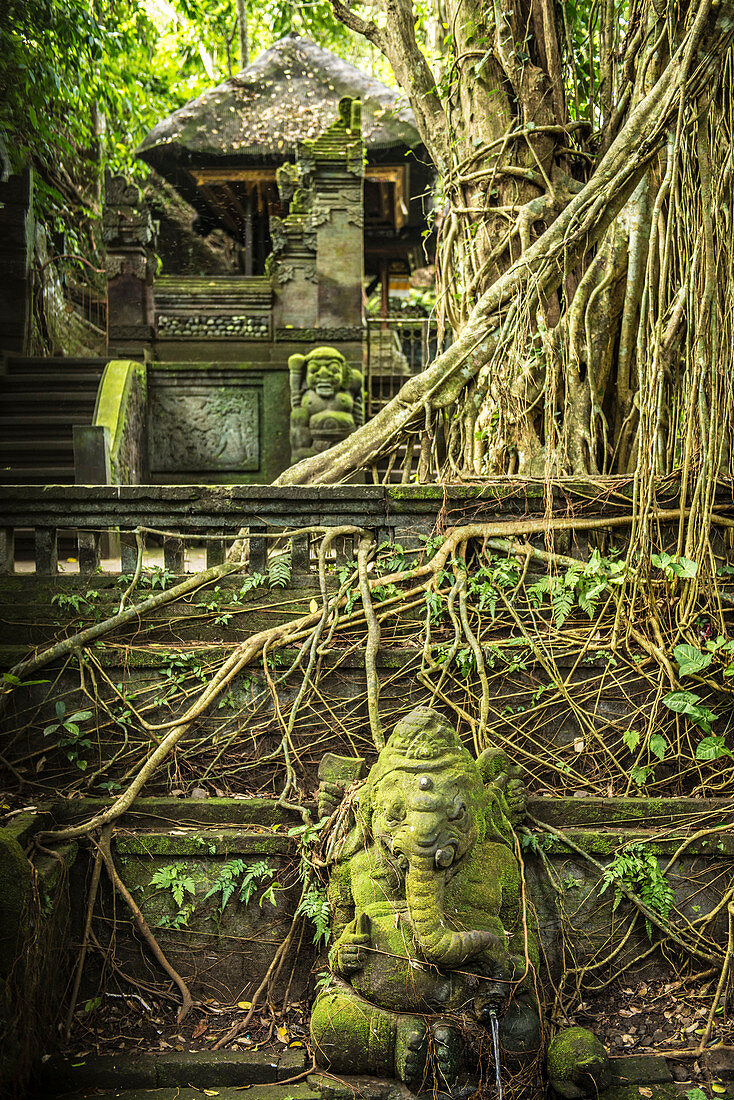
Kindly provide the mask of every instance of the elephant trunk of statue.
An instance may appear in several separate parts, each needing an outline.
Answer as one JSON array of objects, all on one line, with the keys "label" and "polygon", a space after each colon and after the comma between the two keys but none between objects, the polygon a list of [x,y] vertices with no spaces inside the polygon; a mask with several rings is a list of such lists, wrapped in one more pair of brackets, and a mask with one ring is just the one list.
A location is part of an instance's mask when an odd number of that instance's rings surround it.
[{"label": "elephant trunk of statue", "polygon": [[410,857],[406,879],[406,900],[417,946],[422,956],[428,961],[444,969],[454,969],[463,965],[487,949],[497,946],[497,938],[492,932],[476,931],[456,931],[447,926],[444,915],[444,895],[446,875],[441,865],[438,853]]}]

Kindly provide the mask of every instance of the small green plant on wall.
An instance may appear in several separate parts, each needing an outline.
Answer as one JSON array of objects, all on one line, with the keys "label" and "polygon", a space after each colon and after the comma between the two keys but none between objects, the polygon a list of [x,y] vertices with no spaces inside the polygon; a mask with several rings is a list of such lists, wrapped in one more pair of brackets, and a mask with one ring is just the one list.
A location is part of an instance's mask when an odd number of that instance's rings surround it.
[{"label": "small green plant on wall", "polygon": [[[233,897],[246,907],[256,897],[261,908],[266,901],[275,906],[276,902],[274,876],[276,871],[263,859],[248,865],[242,858],[236,858],[225,863],[219,871],[211,887],[201,900],[205,901],[219,894],[218,913],[222,914]],[[175,862],[159,868],[151,878],[151,885],[169,894],[177,911],[172,915],[164,915],[157,923],[158,927],[174,928],[179,929],[187,926],[196,908],[196,882],[189,863]]]},{"label": "small green plant on wall", "polygon": [[163,866],[151,876],[151,885],[163,891],[169,892],[177,911],[172,915],[164,915],[158,922],[158,927],[181,928],[186,926],[195,908],[195,896],[196,886],[188,865],[177,862]]},{"label": "small green plant on wall", "polygon": [[[643,843],[628,844],[622,851],[617,853],[609,866],[605,869],[600,894],[605,893],[609,886],[614,886],[614,896],[613,909],[617,908],[623,895],[622,886],[638,896],[648,909],[657,914],[665,925],[668,924],[670,912],[674,902],[674,893],[660,867],[656,855]],[[651,919],[646,918],[646,926],[648,937],[652,939]]]},{"label": "small green plant on wall", "polygon": [[275,907],[275,884],[271,881],[276,871],[263,859],[248,865],[239,857],[224,864],[211,888],[204,897],[204,901],[219,893],[219,913],[223,913],[230,899],[236,894],[241,904],[248,905],[261,886],[265,886],[257,901],[261,908],[266,900]]},{"label": "small green plant on wall", "polygon": [[66,705],[63,700],[57,700],[55,707],[57,721],[47,726],[43,732],[45,738],[55,735],[55,746],[64,751],[68,761],[77,767],[84,772],[89,764],[85,756],[85,750],[91,748],[92,742],[80,726],[92,717],[92,712],[85,710],[76,711],[67,715],[66,710]]}]

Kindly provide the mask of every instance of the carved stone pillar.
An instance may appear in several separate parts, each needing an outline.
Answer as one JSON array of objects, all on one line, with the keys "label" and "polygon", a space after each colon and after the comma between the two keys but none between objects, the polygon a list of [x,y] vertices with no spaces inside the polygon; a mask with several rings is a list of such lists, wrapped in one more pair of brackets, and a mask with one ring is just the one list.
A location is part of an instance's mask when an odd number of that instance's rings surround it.
[{"label": "carved stone pillar", "polygon": [[292,212],[284,219],[271,218],[271,234],[273,242],[274,314],[274,328],[282,336],[289,329],[304,329],[315,330],[318,325],[318,296],[316,258],[316,238],[310,227],[308,215],[300,212]]},{"label": "carved stone pillar", "polygon": [[34,253],[33,180],[32,169],[26,168],[21,175],[12,175],[4,182],[0,182],[0,270],[2,274],[0,281],[0,351],[21,355],[27,353],[30,335],[31,313],[31,267]]},{"label": "carved stone pillar", "polygon": [[107,172],[105,186],[105,200],[103,212],[103,239],[106,250],[108,322],[108,353],[141,356],[146,345],[155,337],[155,320],[153,290],[155,267],[153,222],[138,187],[121,176],[112,176]]},{"label": "carved stone pillar", "polygon": [[308,156],[312,163],[314,197],[311,212],[311,223],[317,235],[318,324],[321,329],[360,327],[361,322],[363,271],[363,182],[364,172],[360,101],[345,98],[340,101],[338,119],[319,138],[307,144]]},{"label": "carved stone pillar", "polygon": [[283,165],[278,174],[278,185],[282,200],[290,203],[290,212],[284,220],[272,219],[271,230],[273,241],[272,265],[276,297],[275,314],[276,338],[287,339],[289,330],[309,330],[309,339],[361,339],[361,316],[363,269],[363,152],[359,101],[345,98],[340,101],[338,118],[317,139],[299,144],[296,165]]}]

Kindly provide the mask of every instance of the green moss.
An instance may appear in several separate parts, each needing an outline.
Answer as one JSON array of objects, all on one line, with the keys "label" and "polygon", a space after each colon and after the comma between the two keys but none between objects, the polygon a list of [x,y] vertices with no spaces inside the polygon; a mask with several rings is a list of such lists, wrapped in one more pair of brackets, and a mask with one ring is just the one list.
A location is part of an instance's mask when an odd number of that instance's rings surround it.
[{"label": "green moss", "polygon": [[559,1032],[550,1043],[547,1056],[547,1069],[549,1081],[556,1093],[567,1100],[595,1095],[611,1083],[611,1069],[607,1052],[593,1032],[581,1027],[571,1027]]},{"label": "green moss", "polygon": [[279,833],[259,832],[244,832],[238,829],[195,832],[184,835],[172,835],[168,833],[151,833],[120,835],[116,840],[116,850],[121,854],[132,856],[164,856],[187,857],[245,855],[261,855],[291,853],[294,849],[293,839]]},{"label": "green moss", "polygon": [[8,830],[0,828],[0,978],[9,977],[22,949],[22,942],[31,894],[32,882],[32,868],[21,847]]}]

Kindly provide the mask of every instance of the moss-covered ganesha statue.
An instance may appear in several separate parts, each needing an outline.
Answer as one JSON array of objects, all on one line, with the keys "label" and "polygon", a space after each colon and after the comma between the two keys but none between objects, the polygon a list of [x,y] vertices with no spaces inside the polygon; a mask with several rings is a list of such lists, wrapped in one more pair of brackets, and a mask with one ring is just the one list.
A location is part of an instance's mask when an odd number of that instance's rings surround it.
[{"label": "moss-covered ganesha statue", "polygon": [[325,450],[350,434],[363,423],[362,374],[348,364],[342,354],[332,347],[317,347],[305,355],[294,355],[289,358],[291,401],[290,428],[291,456],[293,462]]},{"label": "moss-covered ganesha statue", "polygon": [[329,887],[334,934],[329,959],[334,983],[318,996],[312,1012],[312,1037],[319,1062],[338,1073],[364,1073],[398,1078],[414,1091],[429,1084],[431,1073],[440,1088],[452,1090],[463,1066],[476,1074],[492,1064],[489,1024],[498,1021],[506,1073],[512,1074],[536,1064],[541,1046],[541,1027],[533,974],[537,959],[536,937],[523,929],[519,867],[514,852],[511,824],[524,814],[524,788],[503,752],[488,749],[476,762],[440,713],[419,707],[399,721],[355,800],[355,823],[338,852]]}]

